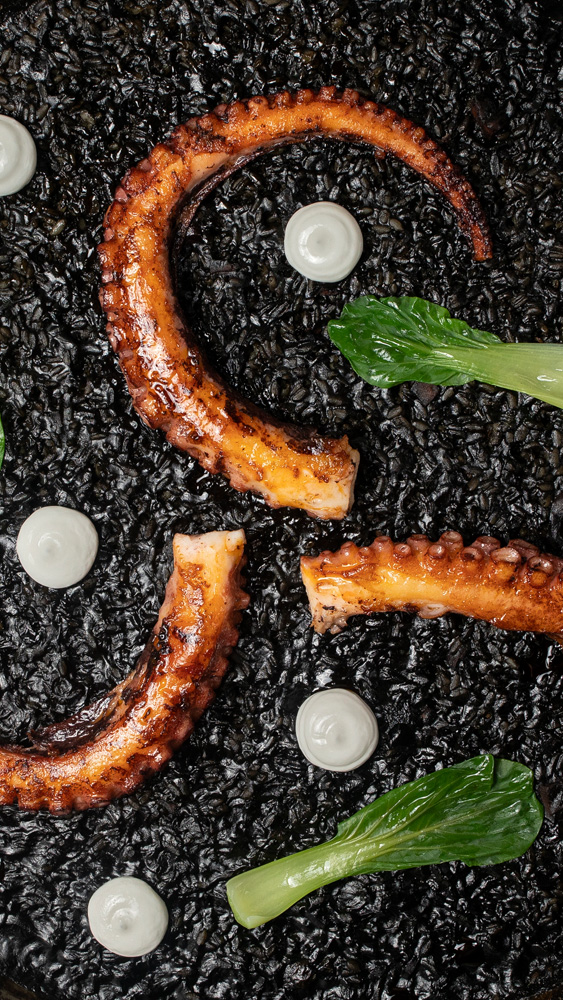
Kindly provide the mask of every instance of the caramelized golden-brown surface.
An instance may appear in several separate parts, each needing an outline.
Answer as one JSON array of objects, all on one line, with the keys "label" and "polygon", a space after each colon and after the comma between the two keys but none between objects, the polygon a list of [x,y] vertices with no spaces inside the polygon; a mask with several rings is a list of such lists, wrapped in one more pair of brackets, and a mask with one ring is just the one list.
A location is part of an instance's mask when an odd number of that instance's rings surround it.
[{"label": "caramelized golden-brown surface", "polygon": [[455,209],[460,226],[472,242],[475,258],[482,261],[492,254],[487,224],[472,188],[439,147],[419,128],[391,111],[348,90],[339,95],[334,87],[323,87],[316,93],[304,89],[293,95],[286,92],[222,106],[177,128],[168,141],[156,146],[145,160],[126,174],[105,219],[104,243],[99,247],[103,283],[100,299],[108,320],[107,331],[126,378],[135,408],[149,426],[163,430],[172,443],[195,457],[208,471],[224,473],[236,489],[258,492],[273,506],[293,505],[321,518],[342,518],[351,505],[358,458],[345,437],[338,440],[274,420],[228,388],[207,363],[192,336],[175,298],[168,254],[176,218],[191,194],[194,198],[183,219],[190,220],[201,198],[220,180],[258,154],[279,145],[321,136],[366,144],[383,156],[387,151],[405,161],[441,191]]},{"label": "caramelized golden-brown surface", "polygon": [[369,547],[361,548],[347,541],[336,553],[325,552],[316,557],[302,557],[301,563],[302,576],[309,599],[314,628],[319,632],[340,632],[351,615],[402,610],[417,612],[421,617],[434,618],[451,611],[486,621],[502,629],[547,632],[563,644],[563,559],[542,554],[536,547],[520,539],[511,541],[503,548],[495,538],[482,536],[465,548],[461,534],[449,530],[434,544],[425,535],[413,535],[403,543],[395,543],[387,536],[378,537]]},{"label": "caramelized golden-brown surface", "polygon": [[114,798],[132,791],[150,774],[158,770],[192,731],[193,726],[211,700],[226,670],[228,656],[238,637],[237,626],[240,610],[249,603],[239,584],[244,551],[244,531],[212,532],[197,536],[174,536],[174,567],[154,631],[135,669],[130,676],[106,696],[66,720],[29,735],[35,749],[0,744],[0,804],[16,804],[25,809],[47,808],[54,813],[105,805]]}]

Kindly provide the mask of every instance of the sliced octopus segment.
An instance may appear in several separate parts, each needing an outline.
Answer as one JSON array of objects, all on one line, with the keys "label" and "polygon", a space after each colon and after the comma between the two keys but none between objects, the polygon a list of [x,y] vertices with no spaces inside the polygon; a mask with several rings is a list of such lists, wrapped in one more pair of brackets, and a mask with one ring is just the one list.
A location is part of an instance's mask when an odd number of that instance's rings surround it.
[{"label": "sliced octopus segment", "polygon": [[324,87],[317,93],[304,89],[293,95],[286,92],[222,106],[177,128],[167,142],[157,145],[141,163],[126,174],[105,217],[104,242],[99,249],[103,283],[100,298],[107,317],[107,332],[126,378],[135,408],[149,426],[163,430],[170,442],[194,456],[208,471],[224,473],[236,489],[256,491],[272,506],[295,506],[321,518],[343,518],[352,503],[358,456],[345,437],[337,440],[275,420],[229,388],[207,363],[179,309],[173,285],[169,255],[175,224],[183,208],[182,224],[188,224],[201,200],[220,180],[261,153],[277,146],[322,137],[369,145],[380,155],[390,152],[415,169],[444,195],[454,208],[461,228],[471,241],[477,261],[491,257],[491,243],[484,216],[472,188],[442,150],[419,128],[399,115],[348,90],[339,95],[334,87]]},{"label": "sliced octopus segment", "polygon": [[244,532],[213,532],[198,536],[174,536],[174,567],[154,631],[132,674],[111,692],[66,720],[30,734],[33,749],[0,744],[0,804],[17,804],[20,808],[33,810],[45,807],[54,813],[105,805],[113,799],[137,788],[148,775],[159,770],[186,738],[213,697],[227,667],[227,659],[238,638],[237,626],[241,610],[249,603],[240,586],[240,572],[244,549]]},{"label": "sliced octopus segment", "polygon": [[546,632],[563,645],[563,559],[542,554],[537,547],[519,539],[511,541],[503,548],[495,538],[481,536],[469,546],[464,546],[462,535],[450,530],[433,543],[424,535],[413,535],[404,542],[395,544],[388,536],[380,536],[368,547],[360,548],[348,541],[336,552],[324,552],[316,557],[302,557],[301,564],[302,577],[308,594],[314,629],[319,632],[340,632],[351,615],[398,611],[414,611],[424,618],[434,618],[452,612],[487,621],[501,629]]}]

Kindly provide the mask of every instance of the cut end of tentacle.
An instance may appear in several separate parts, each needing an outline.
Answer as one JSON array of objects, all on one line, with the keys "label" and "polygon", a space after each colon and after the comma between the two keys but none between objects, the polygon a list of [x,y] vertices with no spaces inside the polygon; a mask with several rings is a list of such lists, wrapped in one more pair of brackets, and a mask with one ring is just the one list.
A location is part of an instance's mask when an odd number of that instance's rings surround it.
[{"label": "cut end of tentacle", "polygon": [[350,616],[403,610],[416,612],[423,618],[438,617],[451,611],[486,621],[500,628],[544,632],[563,646],[563,559],[540,553],[535,546],[518,539],[503,547],[497,539],[482,535],[469,546],[464,546],[460,533],[449,531],[434,543],[424,535],[413,535],[404,542],[394,544],[388,536],[380,536],[368,547],[360,548],[348,541],[337,552],[325,552],[316,557],[301,557],[301,572],[309,601],[313,626],[317,632],[337,632],[344,628]]},{"label": "cut end of tentacle", "polygon": [[212,698],[226,670],[229,653],[237,641],[240,613],[248,604],[248,597],[242,589],[240,573],[244,560],[245,535],[243,530],[211,532],[197,536],[175,535],[173,544],[174,566],[155,628],[134,671],[111,692],[67,719],[31,733],[34,749],[0,744],[0,804],[15,804],[24,809],[46,808],[57,814],[104,805],[119,796],[133,791],[150,775],[159,770],[190,733]]}]

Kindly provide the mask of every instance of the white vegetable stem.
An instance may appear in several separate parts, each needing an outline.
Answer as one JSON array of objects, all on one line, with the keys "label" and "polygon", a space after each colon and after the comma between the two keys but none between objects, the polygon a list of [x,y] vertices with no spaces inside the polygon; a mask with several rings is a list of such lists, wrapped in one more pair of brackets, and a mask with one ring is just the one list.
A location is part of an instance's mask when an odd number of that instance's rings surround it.
[{"label": "white vegetable stem", "polygon": [[488,345],[484,348],[449,348],[444,351],[444,365],[451,366],[451,359],[459,366],[460,370],[472,375],[477,380],[507,389],[524,392],[539,399],[558,407],[563,407],[563,345],[555,344],[504,344]]},{"label": "white vegetable stem", "polygon": [[362,861],[368,861],[362,858],[362,846],[373,862],[374,845],[346,842],[340,844],[330,841],[242,873],[229,880],[226,887],[229,904],[237,921],[247,928],[253,928],[273,919],[311,892],[325,885],[362,871]]}]

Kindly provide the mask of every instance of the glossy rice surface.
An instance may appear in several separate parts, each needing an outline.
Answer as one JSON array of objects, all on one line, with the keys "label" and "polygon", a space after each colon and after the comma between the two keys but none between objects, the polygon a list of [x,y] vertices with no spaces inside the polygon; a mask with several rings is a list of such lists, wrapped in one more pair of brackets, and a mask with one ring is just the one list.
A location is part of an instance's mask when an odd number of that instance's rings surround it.
[{"label": "glossy rice surface", "polygon": [[[558,723],[563,699],[563,652],[545,636],[503,631],[453,615],[429,622],[403,612],[353,623],[338,636],[314,636],[297,555],[338,548],[347,537],[364,546],[384,532],[396,539],[455,528],[465,537],[526,538],[543,551],[563,556],[563,413],[535,401],[478,385],[440,390],[412,384],[382,393],[360,383],[326,338],[326,323],[356,294],[417,294],[440,302],[473,325],[509,339],[561,339],[563,133],[560,106],[561,27],[532,12],[532,5],[445,2],[300,4],[103,2],[38,0],[20,15],[0,15],[4,112],[25,121],[37,142],[39,169],[25,190],[3,201],[1,238],[0,407],[8,443],[1,475],[0,738],[20,741],[28,729],[64,717],[116,685],[133,664],[153,626],[171,568],[170,535],[243,527],[247,536],[247,588],[252,600],[227,677],[194,733],[155,780],[105,808],[65,819],[8,808],[0,813],[0,970],[53,1000],[143,1000],[147,996],[282,1000],[428,1000],[521,1000],[563,980],[561,736]],[[223,183],[202,205],[177,256],[178,288],[211,362],[229,383],[278,417],[347,437],[362,457],[353,512],[342,524],[313,522],[304,512],[270,510],[259,498],[239,494],[141,424],[109,346],[97,298],[100,276],[96,255],[104,212],[122,175],[180,122],[219,103],[266,91],[327,83],[356,88],[423,126],[471,180],[491,225],[496,253],[491,264],[475,264],[441,196],[401,163],[360,148],[317,141],[271,153]],[[341,882],[310,897],[268,927],[250,933],[234,925],[223,884],[234,873],[333,836],[338,821],[389,787],[488,750],[531,765],[548,818],[528,856],[501,867],[473,869],[452,865]],[[376,756],[350,774],[310,773],[293,737],[296,711],[308,693],[331,684],[353,688],[376,710],[381,736]],[[13,555],[18,525],[38,504],[74,505],[94,519],[100,531],[99,557],[88,579],[72,592],[38,593]],[[96,885],[126,871],[148,879],[170,909],[170,928],[159,950],[139,962],[101,955],[86,926],[87,901]],[[285,263],[284,225],[300,204],[336,199],[356,216],[364,233],[365,255],[351,276],[338,286],[309,285]]]}]

